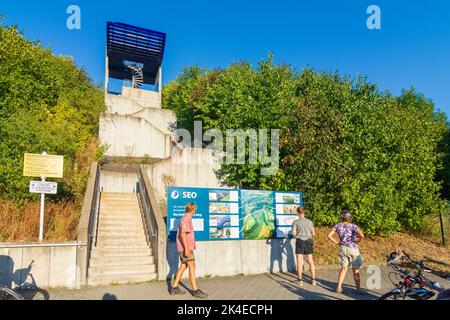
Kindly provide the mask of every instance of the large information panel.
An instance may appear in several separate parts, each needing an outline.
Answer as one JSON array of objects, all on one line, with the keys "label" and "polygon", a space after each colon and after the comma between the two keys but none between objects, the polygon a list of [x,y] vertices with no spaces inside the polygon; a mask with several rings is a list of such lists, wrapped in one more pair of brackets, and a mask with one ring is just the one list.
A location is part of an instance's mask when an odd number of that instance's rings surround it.
[{"label": "large information panel", "polygon": [[197,209],[196,213],[193,217],[193,222],[196,240],[200,241],[219,240],[252,240],[290,237],[292,223],[297,217],[296,211],[299,206],[303,206],[302,192],[287,192],[252,190],[222,189],[192,188],[171,187],[168,191],[168,216],[167,220],[169,240],[175,240],[179,222],[185,212],[185,206],[190,202],[196,203]]}]

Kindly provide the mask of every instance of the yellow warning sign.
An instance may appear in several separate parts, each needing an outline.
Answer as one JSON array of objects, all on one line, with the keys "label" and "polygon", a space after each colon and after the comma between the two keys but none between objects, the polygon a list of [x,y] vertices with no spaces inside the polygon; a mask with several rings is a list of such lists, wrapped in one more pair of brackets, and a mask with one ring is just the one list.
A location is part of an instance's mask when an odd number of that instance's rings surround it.
[{"label": "yellow warning sign", "polygon": [[63,178],[63,165],[64,157],[62,156],[49,155],[35,154],[26,153],[24,157],[24,166],[23,175],[29,177],[35,177],[58,178]]}]

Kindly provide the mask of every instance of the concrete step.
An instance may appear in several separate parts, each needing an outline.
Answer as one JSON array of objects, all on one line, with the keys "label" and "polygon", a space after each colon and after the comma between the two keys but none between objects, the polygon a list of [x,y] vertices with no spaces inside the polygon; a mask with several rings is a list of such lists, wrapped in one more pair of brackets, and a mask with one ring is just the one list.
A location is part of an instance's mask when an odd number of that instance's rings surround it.
[{"label": "concrete step", "polygon": [[102,196],[100,199],[100,203],[118,204],[123,203],[132,203],[136,204],[140,203],[138,201],[139,198],[135,196],[133,197],[126,197],[128,198],[122,197],[106,197]]},{"label": "concrete step", "polygon": [[126,220],[142,220],[142,218],[140,212],[134,212],[130,213],[124,212],[114,212],[114,213],[102,211],[99,214],[99,220],[104,219],[102,218],[121,220],[119,219]]},{"label": "concrete step", "polygon": [[103,249],[118,249],[139,248],[143,248],[147,247],[148,249],[148,244],[144,241],[125,241],[127,242],[119,241],[97,241],[97,245],[96,248]]},{"label": "concrete step", "polygon": [[157,275],[153,272],[146,273],[135,273],[116,275],[104,275],[100,276],[88,277],[88,285],[93,286],[107,285],[114,284],[119,284],[136,283],[150,281],[156,279]]},{"label": "concrete step", "polygon": [[117,225],[115,226],[111,226],[99,225],[98,230],[98,234],[128,234],[145,234],[145,231],[142,225],[121,226]]},{"label": "concrete step", "polygon": [[131,219],[127,219],[123,220],[119,219],[113,219],[106,218],[99,220],[97,229],[103,228],[101,229],[109,228],[114,229],[121,228],[125,230],[127,229],[138,228],[142,228],[144,227],[142,221],[143,220]]},{"label": "concrete step", "polygon": [[109,197],[116,198],[121,197],[125,198],[136,197],[137,194],[136,193],[128,192],[123,193],[107,192],[103,192],[101,193],[102,197]]},{"label": "concrete step", "polygon": [[135,206],[139,206],[139,203],[137,199],[114,199],[102,199],[100,202],[101,205],[113,207],[117,206],[130,205]]},{"label": "concrete step", "polygon": [[139,223],[139,221],[142,225],[142,219],[140,215],[138,216],[122,216],[118,215],[114,216],[110,215],[104,215],[100,214],[99,221],[100,222],[125,222],[129,221],[131,223]]},{"label": "concrete step", "polygon": [[121,205],[113,206],[107,205],[109,206],[104,205],[100,205],[100,212],[107,213],[117,213],[121,212],[124,213],[133,213],[140,212],[140,208],[139,206],[131,205]]},{"label": "concrete step", "polygon": [[118,216],[119,217],[121,216],[126,217],[131,216],[129,217],[137,216],[141,217],[141,213],[139,209],[135,209],[131,210],[127,209],[121,210],[109,210],[103,209],[101,208],[99,212],[100,216],[100,217],[105,216],[110,216],[114,217]]},{"label": "concrete step", "polygon": [[120,234],[110,233],[108,234],[98,234],[97,237],[97,243],[112,242],[126,242],[124,243],[131,242],[142,242],[146,243],[146,238],[144,234],[145,233],[139,234]]},{"label": "concrete step", "polygon": [[129,265],[111,266],[107,266],[89,267],[88,273],[89,277],[93,277],[107,275],[116,275],[129,274],[148,273],[152,273],[156,272],[156,268],[154,264],[146,264],[142,265]]},{"label": "concrete step", "polygon": [[106,248],[94,247],[90,254],[91,258],[106,257],[126,257],[152,255],[152,250],[147,246],[137,246],[139,247],[117,248]]},{"label": "concrete step", "polygon": [[102,199],[100,203],[100,206],[107,206],[111,208],[116,207],[122,207],[127,206],[138,207],[139,205],[137,199],[131,200],[108,200]]},{"label": "concrete step", "polygon": [[107,200],[109,201],[103,200],[100,203],[100,207],[116,208],[119,207],[126,207],[139,208],[139,203],[136,201],[138,200],[118,200],[113,201]]},{"label": "concrete step", "polygon": [[124,236],[129,235],[145,235],[144,228],[141,226],[124,227],[122,228],[118,227],[114,227],[108,226],[110,227],[99,226],[98,231],[98,235],[120,235]]},{"label": "concrete step", "polygon": [[119,266],[134,265],[132,266],[139,265],[149,265],[154,264],[154,257],[150,255],[142,255],[138,256],[115,256],[113,257],[109,256],[97,257],[93,257],[90,259],[89,266],[91,268],[106,266]]},{"label": "concrete step", "polygon": [[99,223],[98,227],[97,227],[99,232],[103,231],[112,232],[116,231],[119,232],[124,233],[128,233],[128,231],[133,232],[140,231],[145,232],[143,231],[144,229],[142,223],[127,224],[123,223],[124,224],[118,224],[106,222],[101,222],[103,223]]},{"label": "concrete step", "polygon": [[135,202],[138,198],[136,194],[101,194],[100,200],[123,200],[128,201],[135,200]]}]

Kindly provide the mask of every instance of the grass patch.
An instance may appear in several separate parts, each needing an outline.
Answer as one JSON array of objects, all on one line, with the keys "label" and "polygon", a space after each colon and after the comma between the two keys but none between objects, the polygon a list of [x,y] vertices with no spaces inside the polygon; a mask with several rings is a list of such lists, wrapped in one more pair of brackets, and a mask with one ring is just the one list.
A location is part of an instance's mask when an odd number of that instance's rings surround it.
[{"label": "grass patch", "polygon": [[[17,207],[12,201],[0,200],[0,242],[33,242],[38,241],[39,233],[39,223],[40,201],[35,201],[26,202],[22,207]],[[63,202],[53,203],[46,201],[45,209],[44,232],[44,240],[48,242],[59,241],[69,241],[76,240],[77,236],[77,229],[80,216],[80,210],[78,210],[73,202]]]}]

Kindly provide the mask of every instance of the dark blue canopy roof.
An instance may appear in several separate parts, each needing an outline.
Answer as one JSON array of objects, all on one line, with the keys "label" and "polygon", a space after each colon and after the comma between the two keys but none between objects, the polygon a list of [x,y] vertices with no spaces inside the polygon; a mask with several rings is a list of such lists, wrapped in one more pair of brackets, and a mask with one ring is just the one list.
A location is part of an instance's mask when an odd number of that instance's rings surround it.
[{"label": "dark blue canopy roof", "polygon": [[109,75],[111,78],[122,79],[131,79],[131,74],[124,64],[126,62],[132,62],[143,65],[144,83],[149,84],[155,84],[158,70],[162,63],[164,54],[166,38],[166,34],[161,32],[142,28],[122,23],[114,22],[107,22],[107,48]]}]

